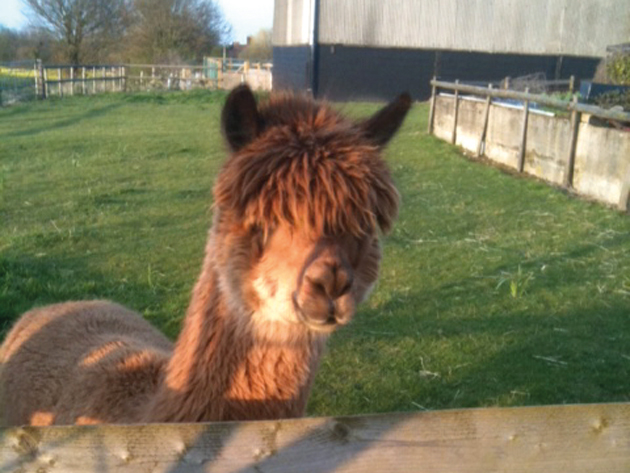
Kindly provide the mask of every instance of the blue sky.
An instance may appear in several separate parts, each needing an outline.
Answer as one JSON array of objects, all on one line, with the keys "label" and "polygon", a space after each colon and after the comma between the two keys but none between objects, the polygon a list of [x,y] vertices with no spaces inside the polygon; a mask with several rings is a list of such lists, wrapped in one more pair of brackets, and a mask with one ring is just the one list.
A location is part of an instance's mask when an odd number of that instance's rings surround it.
[{"label": "blue sky", "polygon": [[[232,24],[233,30],[233,39],[236,41],[245,42],[248,35],[253,35],[261,28],[271,28],[273,21],[273,12],[274,0],[218,0],[228,21]],[[12,28],[20,28],[28,24],[28,20],[21,12],[24,8],[21,0],[0,0],[0,24]]]}]

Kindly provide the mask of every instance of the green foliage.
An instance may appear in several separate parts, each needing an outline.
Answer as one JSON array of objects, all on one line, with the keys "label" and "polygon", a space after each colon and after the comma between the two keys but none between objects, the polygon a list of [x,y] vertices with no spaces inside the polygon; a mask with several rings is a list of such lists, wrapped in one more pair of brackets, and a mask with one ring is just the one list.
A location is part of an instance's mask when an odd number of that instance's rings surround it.
[{"label": "green foliage", "polygon": [[623,92],[619,91],[613,91],[600,95],[595,98],[595,103],[599,106],[605,108],[610,108],[614,106],[621,106],[625,110],[630,110],[630,89]]},{"label": "green foliage", "polygon": [[517,298],[523,296],[530,282],[534,279],[534,275],[532,271],[524,272],[519,264],[517,272],[512,273],[503,271],[502,275],[496,288],[497,290],[506,283],[508,283],[510,293],[513,298]]},{"label": "green foliage", "polygon": [[[603,206],[571,197],[537,180],[521,179],[463,157],[455,148],[426,134],[427,105],[416,105],[385,155],[403,197],[400,218],[384,242],[384,257],[378,285],[351,324],[332,336],[308,406],[312,416],[462,407],[630,401],[630,218]],[[0,330],[5,330],[20,313],[35,305],[71,299],[108,298],[132,307],[172,337],[176,335],[201,264],[207,229],[211,221],[211,186],[226,154],[218,128],[223,95],[171,93],[124,96],[116,94],[37,102],[0,110]],[[364,117],[377,110],[378,104],[346,104],[341,107],[354,116]]]},{"label": "green foliage", "polygon": [[618,54],[607,60],[606,67],[607,74],[610,79],[611,83],[619,85],[630,85],[630,54]]}]

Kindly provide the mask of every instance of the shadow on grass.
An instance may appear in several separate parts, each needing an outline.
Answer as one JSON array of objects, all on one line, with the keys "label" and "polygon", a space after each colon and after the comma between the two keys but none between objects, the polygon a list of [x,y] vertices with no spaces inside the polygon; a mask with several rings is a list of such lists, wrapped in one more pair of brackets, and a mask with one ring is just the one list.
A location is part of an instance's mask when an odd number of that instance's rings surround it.
[{"label": "shadow on grass", "polygon": [[17,131],[7,133],[2,136],[3,138],[30,136],[75,125],[85,120],[89,120],[103,116],[122,106],[125,103],[120,102],[116,103],[113,103],[98,107],[93,107],[84,113],[75,115],[71,118],[56,121],[44,126],[38,126],[33,128]]},{"label": "shadow on grass", "polygon": [[[141,312],[148,307],[161,307],[168,297],[167,293],[154,285],[131,282],[123,277],[99,273],[88,269],[85,258],[71,257],[60,258],[47,256],[40,257],[5,255],[0,255],[0,341],[4,338],[8,330],[21,314],[34,307],[53,303],[78,300],[108,299],[126,306],[133,310]],[[158,320],[157,324],[161,326],[166,325],[167,320]],[[185,308],[181,309],[182,316]]]}]

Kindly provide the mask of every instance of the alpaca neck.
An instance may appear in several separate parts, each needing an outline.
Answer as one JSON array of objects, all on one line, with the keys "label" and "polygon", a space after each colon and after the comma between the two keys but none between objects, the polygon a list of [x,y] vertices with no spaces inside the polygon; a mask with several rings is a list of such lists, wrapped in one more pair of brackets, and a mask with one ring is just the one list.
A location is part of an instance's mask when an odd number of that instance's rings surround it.
[{"label": "alpaca neck", "polygon": [[[314,335],[301,327],[278,326],[276,331],[283,332],[276,340],[257,336],[251,324],[243,323],[247,316],[230,311],[226,293],[222,293],[210,251],[208,250],[201,275],[194,290],[182,330],[155,397],[149,405],[145,420],[152,422],[184,422],[268,419],[303,416],[311,385],[325,341],[322,336]],[[295,333],[286,334],[289,329]]]}]

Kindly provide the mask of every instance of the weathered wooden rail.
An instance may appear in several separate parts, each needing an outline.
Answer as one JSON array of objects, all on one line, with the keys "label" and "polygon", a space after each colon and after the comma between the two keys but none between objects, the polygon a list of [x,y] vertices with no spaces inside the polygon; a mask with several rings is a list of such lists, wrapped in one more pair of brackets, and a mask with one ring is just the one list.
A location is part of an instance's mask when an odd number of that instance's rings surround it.
[{"label": "weathered wooden rail", "polygon": [[580,112],[607,119],[630,122],[630,113],[616,110],[608,110],[592,105],[584,104],[573,101],[564,101],[555,98],[537,94],[492,88],[487,88],[463,84],[458,82],[454,83],[432,79],[431,84],[434,92],[432,95],[433,98],[437,89],[450,90],[477,95],[485,97],[511,99],[533,102],[561,110]]},{"label": "weathered wooden rail", "polygon": [[626,473],[630,471],[630,403],[533,407],[472,409],[346,417],[234,423],[37,427],[0,429],[0,472],[99,472],[297,472],[329,473],[343,472],[512,473]]}]

